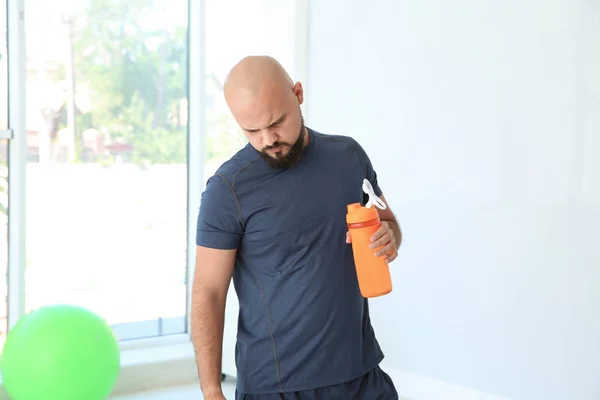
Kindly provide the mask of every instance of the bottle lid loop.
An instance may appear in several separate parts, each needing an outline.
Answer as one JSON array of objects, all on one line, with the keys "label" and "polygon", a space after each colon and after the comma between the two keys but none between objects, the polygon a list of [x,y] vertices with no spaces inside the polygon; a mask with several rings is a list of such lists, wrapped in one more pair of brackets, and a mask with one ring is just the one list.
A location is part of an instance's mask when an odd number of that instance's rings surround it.
[{"label": "bottle lid loop", "polygon": [[374,190],[370,182],[366,179],[363,180],[362,190],[369,196],[369,200],[365,206],[366,208],[370,208],[374,205],[380,209],[385,210],[387,206],[374,192]]}]

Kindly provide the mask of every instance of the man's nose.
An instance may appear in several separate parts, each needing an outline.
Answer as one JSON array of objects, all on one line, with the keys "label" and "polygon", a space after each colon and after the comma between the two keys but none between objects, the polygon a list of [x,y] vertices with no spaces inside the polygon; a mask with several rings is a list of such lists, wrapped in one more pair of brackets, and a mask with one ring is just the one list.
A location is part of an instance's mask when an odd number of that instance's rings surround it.
[{"label": "man's nose", "polygon": [[275,131],[269,129],[265,130],[265,131],[263,139],[265,146],[272,146],[274,143],[278,141],[279,137]]}]

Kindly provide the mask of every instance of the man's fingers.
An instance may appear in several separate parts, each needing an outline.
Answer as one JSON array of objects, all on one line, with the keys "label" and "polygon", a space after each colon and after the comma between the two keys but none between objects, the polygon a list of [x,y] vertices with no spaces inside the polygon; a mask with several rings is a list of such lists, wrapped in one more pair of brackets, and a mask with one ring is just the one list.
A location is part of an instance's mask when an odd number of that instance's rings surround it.
[{"label": "man's fingers", "polygon": [[384,232],[382,236],[381,236],[376,240],[372,243],[370,245],[370,249],[375,249],[383,246],[388,244],[391,240],[393,237],[393,231],[391,230],[387,230],[389,231]]},{"label": "man's fingers", "polygon": [[390,263],[396,259],[398,255],[398,254],[397,250],[394,250],[392,254],[388,254],[385,261],[386,263]]},{"label": "man's fingers", "polygon": [[387,254],[388,255],[393,254],[393,253],[395,250],[395,245],[394,243],[390,241],[382,248],[375,253],[376,256],[379,257]]},{"label": "man's fingers", "polygon": [[[389,228],[389,226],[382,224],[382,226],[372,235],[371,240],[376,240],[370,244],[370,249],[381,248],[374,254],[378,257],[385,256],[385,262],[388,263],[392,262],[397,256],[397,250],[395,244],[395,240],[393,230]],[[350,231],[346,231],[346,243],[350,244],[352,242],[351,233]]]},{"label": "man's fingers", "polygon": [[380,226],[371,237],[370,239],[372,243],[373,243],[380,239],[384,234],[390,230],[388,225],[382,222]]}]

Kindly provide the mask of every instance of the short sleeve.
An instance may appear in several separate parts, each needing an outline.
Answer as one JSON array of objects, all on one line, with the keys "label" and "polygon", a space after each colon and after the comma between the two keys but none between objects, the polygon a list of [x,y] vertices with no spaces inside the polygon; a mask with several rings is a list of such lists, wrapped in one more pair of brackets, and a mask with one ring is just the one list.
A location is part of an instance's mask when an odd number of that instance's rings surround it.
[{"label": "short sleeve", "polygon": [[241,210],[233,189],[227,181],[221,175],[215,175],[207,181],[206,188],[201,197],[201,202],[198,216],[197,225],[196,244],[200,246],[219,249],[237,249],[239,245],[243,230],[241,215]]},{"label": "short sleeve", "polygon": [[359,143],[355,141],[358,150],[358,154],[360,161],[361,165],[365,172],[365,177],[371,184],[375,193],[378,197],[382,195],[382,191],[378,183],[377,174],[373,167],[372,163],[369,157],[363,148]]}]

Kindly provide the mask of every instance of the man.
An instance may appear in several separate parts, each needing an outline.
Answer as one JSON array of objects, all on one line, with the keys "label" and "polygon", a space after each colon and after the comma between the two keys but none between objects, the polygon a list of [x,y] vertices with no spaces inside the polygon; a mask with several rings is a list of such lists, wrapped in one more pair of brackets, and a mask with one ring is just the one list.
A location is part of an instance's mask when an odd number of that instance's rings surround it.
[{"label": "man", "polygon": [[[305,126],[299,106],[304,102],[301,82],[294,83],[276,60],[262,55],[243,58],[230,72],[224,86],[225,99],[232,114],[250,143],[222,166],[209,180],[200,205],[197,232],[197,261],[192,294],[192,333],[203,394],[206,400],[223,400],[220,379],[225,300],[232,275],[240,306],[236,351],[237,381],[236,398],[250,400],[296,399],[303,400],[327,399],[332,400],[395,400],[398,395],[390,378],[378,366],[384,357],[370,324],[368,302],[360,295],[345,217],[348,203],[363,202],[362,181],[367,177],[379,197],[385,201],[369,158],[359,144],[349,137],[322,134]],[[396,257],[402,234],[391,209],[379,210],[381,228],[373,235],[372,249],[384,246],[377,254],[391,263]]]}]

